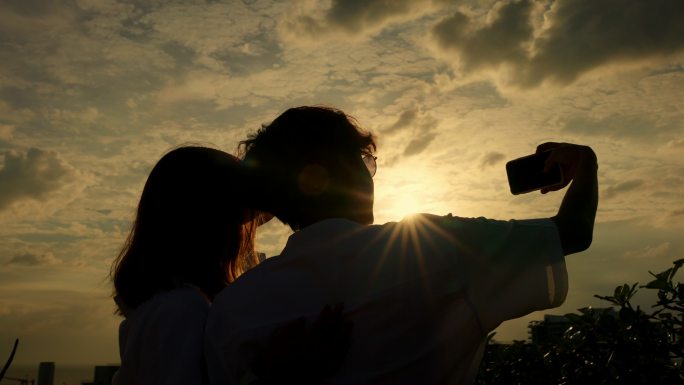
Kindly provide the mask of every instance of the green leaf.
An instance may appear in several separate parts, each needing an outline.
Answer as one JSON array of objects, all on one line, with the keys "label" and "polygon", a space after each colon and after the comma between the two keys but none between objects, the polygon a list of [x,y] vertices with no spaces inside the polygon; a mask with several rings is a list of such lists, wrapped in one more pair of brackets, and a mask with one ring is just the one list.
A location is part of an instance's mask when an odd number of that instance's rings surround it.
[{"label": "green leaf", "polygon": [[667,281],[669,280],[670,275],[673,270],[674,269],[670,268],[660,273],[655,274],[656,278],[661,279]]},{"label": "green leaf", "polygon": [[670,270],[672,270],[670,275],[669,278],[671,280],[679,269],[684,265],[684,259],[680,259],[673,262],[674,267]]},{"label": "green leaf", "polygon": [[659,278],[648,283],[644,286],[645,288],[661,290],[668,290],[669,286],[667,282],[662,279]]},{"label": "green leaf", "polygon": [[619,300],[622,289],[622,286],[618,286],[614,289],[614,293],[613,295],[615,300]]}]

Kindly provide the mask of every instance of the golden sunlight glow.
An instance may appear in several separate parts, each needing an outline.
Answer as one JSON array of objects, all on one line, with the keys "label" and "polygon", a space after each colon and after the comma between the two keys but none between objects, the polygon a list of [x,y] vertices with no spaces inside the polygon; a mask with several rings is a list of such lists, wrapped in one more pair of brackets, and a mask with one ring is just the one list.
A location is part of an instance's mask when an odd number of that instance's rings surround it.
[{"label": "golden sunlight glow", "polygon": [[390,215],[398,220],[410,215],[427,211],[425,205],[425,196],[421,196],[421,194],[408,194],[410,195],[399,196],[395,197],[388,208],[389,214]]},{"label": "golden sunlight glow", "polygon": [[382,223],[390,221],[398,221],[415,213],[439,213],[445,210],[449,203],[440,198],[448,186],[443,183],[439,183],[440,176],[434,173],[434,168],[429,168],[425,161],[423,164],[413,164],[409,163],[401,164],[391,168],[382,169],[383,175],[375,179],[375,201],[374,210],[376,223]]},{"label": "golden sunlight glow", "polygon": [[[374,244],[378,242],[384,246],[383,250],[379,256],[371,280],[366,284],[371,285],[373,280],[383,269],[387,256],[391,255],[395,258],[399,258],[399,272],[408,269],[418,269],[423,273],[427,273],[426,260],[433,251],[439,249],[438,243],[450,242],[455,249],[468,250],[468,245],[430,220],[422,216],[408,217],[402,224],[384,227],[369,244]],[[430,282],[424,282],[427,286]]]}]

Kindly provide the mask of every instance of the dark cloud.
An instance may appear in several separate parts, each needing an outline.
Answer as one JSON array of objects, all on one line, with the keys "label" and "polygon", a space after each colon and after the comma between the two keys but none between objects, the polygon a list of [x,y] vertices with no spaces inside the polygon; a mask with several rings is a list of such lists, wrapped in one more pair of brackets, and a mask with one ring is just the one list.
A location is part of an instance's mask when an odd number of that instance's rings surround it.
[{"label": "dark cloud", "polygon": [[509,104],[509,101],[501,95],[495,85],[488,81],[484,81],[482,82],[475,82],[459,87],[454,90],[454,95],[466,97],[470,103],[479,108],[498,108],[503,107]]},{"label": "dark cloud", "polygon": [[175,65],[184,68],[188,68],[192,67],[197,56],[197,52],[193,49],[175,41],[170,41],[160,45],[163,52],[173,58]]},{"label": "dark cloud", "polygon": [[535,48],[538,53],[531,60],[525,81],[530,85],[535,85],[548,78],[564,83],[569,83],[575,80],[580,74],[606,63],[619,61],[640,59],[671,54],[684,49],[684,2],[675,0],[558,0],[553,5],[553,9],[549,16],[550,28],[542,34],[535,44]]},{"label": "dark cloud", "polygon": [[637,189],[643,185],[644,181],[640,179],[632,179],[634,180],[629,180],[612,185],[605,189],[601,195],[601,197],[605,199],[609,199],[613,198],[618,195]]},{"label": "dark cloud", "polygon": [[59,8],[60,2],[53,0],[5,0],[0,3],[0,10],[5,9],[25,17],[41,17],[50,14]]},{"label": "dark cloud", "polygon": [[657,138],[663,135],[676,132],[682,127],[674,121],[670,121],[664,124],[642,115],[617,114],[603,118],[597,119],[586,117],[576,117],[569,120],[564,125],[563,130],[574,133],[586,135],[599,135],[627,139],[638,139],[640,140]]},{"label": "dark cloud", "polygon": [[482,169],[493,166],[499,163],[505,159],[505,155],[501,153],[497,152],[490,152],[485,154],[484,154],[481,160],[480,165]]},{"label": "dark cloud", "polygon": [[25,154],[12,151],[4,153],[4,163],[0,171],[0,211],[14,202],[24,198],[43,199],[51,192],[58,189],[73,178],[74,170],[54,152],[31,148]]},{"label": "dark cloud", "polygon": [[392,125],[383,130],[383,132],[388,133],[398,131],[409,127],[415,122],[418,113],[417,109],[410,109],[405,111],[404,111]]},{"label": "dark cloud", "polygon": [[436,133],[428,132],[415,139],[411,140],[405,149],[403,155],[406,156],[410,156],[419,154],[425,150],[428,146],[436,137]]},{"label": "dark cloud", "polygon": [[426,1],[406,0],[332,0],[332,4],[325,12],[321,18],[314,17],[307,13],[299,14],[291,22],[289,27],[315,37],[323,33],[335,31],[342,31],[354,35],[363,33],[367,30],[381,27],[387,22],[394,18],[409,14],[415,9],[417,4]]},{"label": "dark cloud", "polygon": [[111,214],[112,210],[110,209],[87,209],[96,212],[103,215],[107,215]]},{"label": "dark cloud", "polygon": [[684,209],[678,209],[680,210],[676,210],[670,211],[669,215],[671,218],[675,218],[679,219],[684,218]]},{"label": "dark cloud", "polygon": [[5,263],[5,265],[26,266],[37,266],[54,265],[62,262],[51,253],[38,254],[26,252],[15,256]]},{"label": "dark cloud", "polygon": [[524,61],[527,55],[524,45],[532,37],[533,28],[530,22],[530,14],[533,6],[530,1],[520,1],[503,4],[498,10],[497,15],[491,23],[478,28],[465,13],[458,12],[438,23],[433,29],[433,33],[438,43],[443,49],[458,51],[464,69],[472,70],[490,66],[496,66],[503,63],[518,63]]},{"label": "dark cloud", "polygon": [[649,75],[654,76],[659,76],[661,75],[683,73],[684,71],[684,65],[680,64],[676,65],[671,65],[649,71]]},{"label": "dark cloud", "polygon": [[337,25],[350,32],[356,32],[365,27],[377,25],[383,22],[392,16],[404,14],[409,11],[414,0],[333,0],[332,6],[326,16],[326,20],[331,23]]},{"label": "dark cloud", "polygon": [[507,64],[514,70],[514,82],[527,87],[535,86],[548,79],[563,84],[571,83],[584,73],[606,64],[667,56],[684,50],[684,2],[667,0],[558,0],[547,3],[544,12],[545,28],[535,34],[531,21],[537,17],[535,3],[529,0],[497,2],[492,9],[493,21],[483,26],[477,20],[458,11],[433,26],[432,35],[442,49],[458,53],[464,71],[470,71]]}]

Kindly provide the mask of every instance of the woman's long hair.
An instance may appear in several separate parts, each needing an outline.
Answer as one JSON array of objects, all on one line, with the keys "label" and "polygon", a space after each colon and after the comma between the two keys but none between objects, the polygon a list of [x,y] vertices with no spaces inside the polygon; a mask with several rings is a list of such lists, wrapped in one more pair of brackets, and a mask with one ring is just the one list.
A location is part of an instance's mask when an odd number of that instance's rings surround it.
[{"label": "woman's long hair", "polygon": [[[254,243],[255,221],[245,203],[247,184],[240,161],[231,155],[215,149],[200,147],[180,147],[169,152],[160,159],[151,172],[144,187],[133,226],[121,251],[112,266],[111,275],[116,295],[129,309],[134,309],[160,291],[171,290],[184,284],[191,284],[199,288],[211,301],[221,289],[234,280],[247,268],[255,263]],[[118,312],[123,313],[120,305]]]}]

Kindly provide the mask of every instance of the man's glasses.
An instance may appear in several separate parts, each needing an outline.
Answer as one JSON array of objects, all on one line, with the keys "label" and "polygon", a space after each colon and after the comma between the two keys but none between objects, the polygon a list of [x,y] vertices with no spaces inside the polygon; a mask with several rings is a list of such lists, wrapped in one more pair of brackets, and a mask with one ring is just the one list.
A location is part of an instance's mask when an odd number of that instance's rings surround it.
[{"label": "man's glasses", "polygon": [[377,157],[370,154],[362,154],[362,159],[369,172],[372,178],[374,176],[377,170],[377,162],[376,164]]}]

